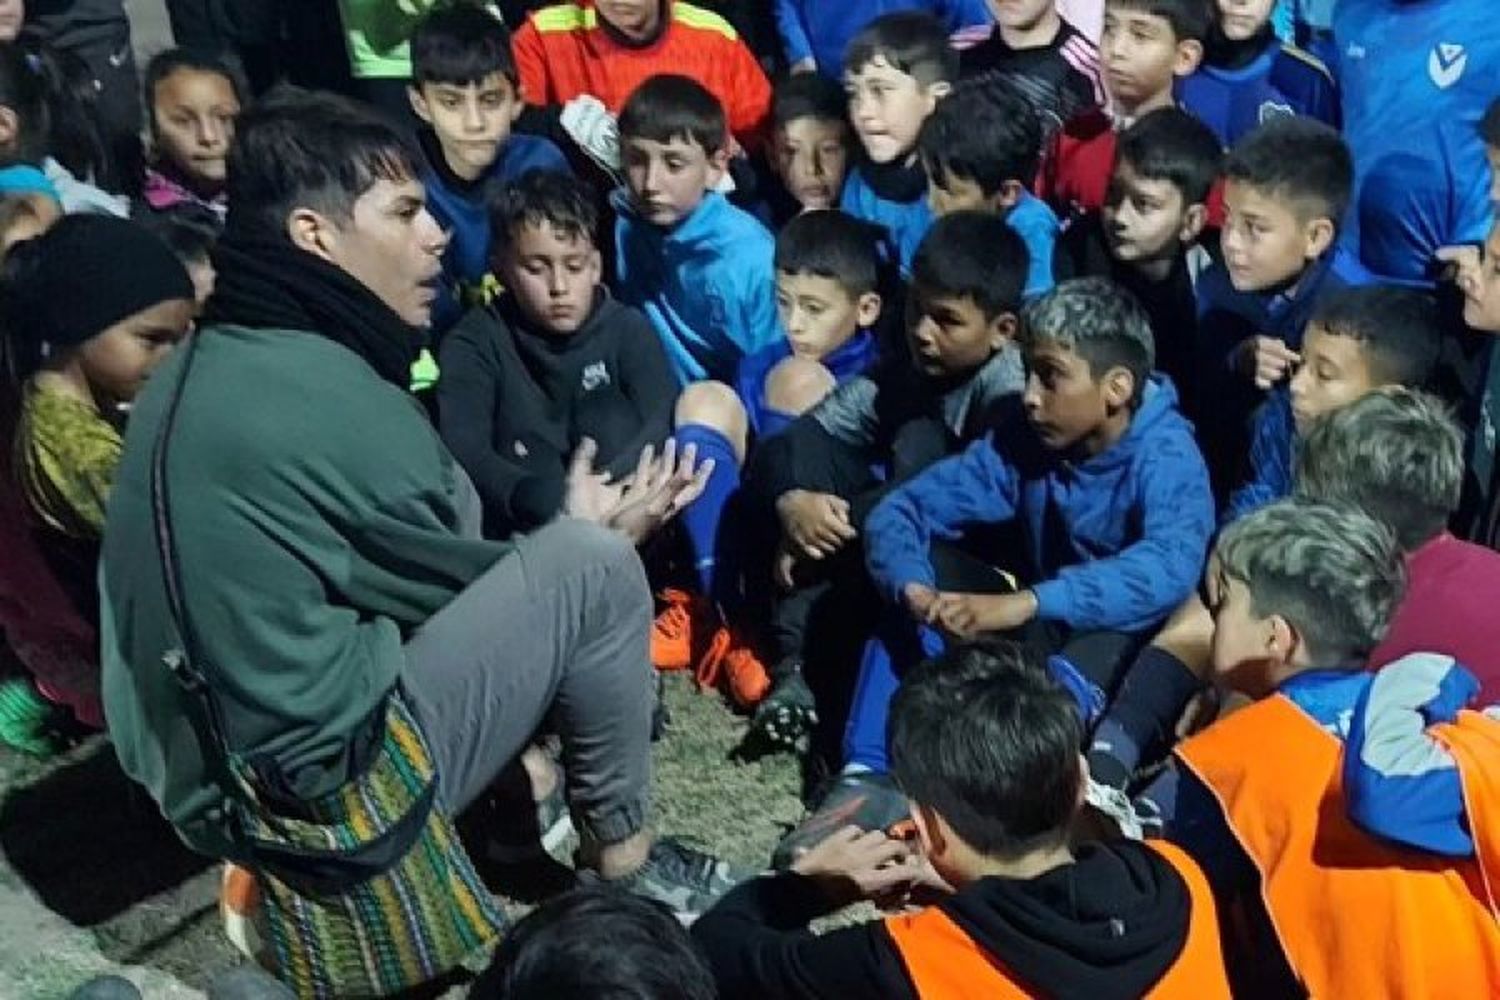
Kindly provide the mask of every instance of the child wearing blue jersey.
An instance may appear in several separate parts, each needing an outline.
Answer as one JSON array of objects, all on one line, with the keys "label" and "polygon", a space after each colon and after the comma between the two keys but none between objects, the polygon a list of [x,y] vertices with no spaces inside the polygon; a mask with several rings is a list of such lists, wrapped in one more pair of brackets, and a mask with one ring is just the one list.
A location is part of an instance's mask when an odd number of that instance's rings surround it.
[{"label": "child wearing blue jersey", "polygon": [[922,125],[951,90],[959,70],[957,53],[951,48],[942,24],[930,16],[912,11],[879,17],[851,40],[844,62],[844,80],[849,99],[849,118],[865,154],[846,179],[839,206],[846,212],[882,226],[888,231],[890,258],[899,262],[903,273],[908,273],[915,251],[933,221],[926,199],[927,181],[916,147]]},{"label": "child wearing blue jersey", "polygon": [[1203,61],[1195,73],[1178,83],[1178,103],[1210,126],[1226,148],[1233,145],[1244,135],[1269,118],[1305,115],[1337,127],[1339,123],[1337,94],[1331,74],[1319,60],[1278,38],[1272,23],[1273,0],[1214,0],[1214,19]]},{"label": "child wearing blue jersey", "polygon": [[1037,170],[1042,137],[1039,119],[1029,102],[1005,80],[962,82],[923,123],[917,146],[927,178],[927,203],[935,217],[963,209],[997,213],[1022,237],[1031,259],[1024,294],[1029,299],[1047,292],[1053,286],[1052,263],[1060,223],[1051,209],[1027,189]]},{"label": "child wearing blue jersey", "polygon": [[426,127],[417,135],[427,159],[423,180],[429,210],[439,225],[451,234],[443,259],[445,283],[433,308],[433,329],[440,333],[458,321],[466,306],[485,301],[492,233],[485,194],[491,187],[513,181],[530,169],[569,170],[563,153],[547,139],[511,133],[524,105],[507,29],[495,16],[476,6],[458,5],[436,9],[419,24],[411,42],[413,76],[408,92],[414,112]]}]

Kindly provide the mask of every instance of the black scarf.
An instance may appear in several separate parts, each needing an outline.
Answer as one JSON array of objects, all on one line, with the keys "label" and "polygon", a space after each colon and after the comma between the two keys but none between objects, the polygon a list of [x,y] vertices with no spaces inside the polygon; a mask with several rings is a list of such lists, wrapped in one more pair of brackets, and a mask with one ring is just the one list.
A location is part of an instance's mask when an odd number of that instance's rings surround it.
[{"label": "black scarf", "polygon": [[217,279],[203,318],[204,325],[219,324],[313,332],[333,340],[361,357],[383,378],[406,391],[410,384],[410,370],[423,344],[423,334],[404,321],[363,284],[338,267],[292,245],[287,239],[230,230],[221,239],[211,253]]}]

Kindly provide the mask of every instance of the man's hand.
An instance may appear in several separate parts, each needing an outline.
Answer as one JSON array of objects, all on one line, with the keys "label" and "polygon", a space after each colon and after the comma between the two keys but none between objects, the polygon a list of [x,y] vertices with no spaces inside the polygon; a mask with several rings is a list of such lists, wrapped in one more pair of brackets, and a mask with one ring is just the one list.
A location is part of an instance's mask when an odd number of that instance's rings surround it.
[{"label": "man's hand", "polygon": [[1265,336],[1247,337],[1235,350],[1235,367],[1244,376],[1253,380],[1257,388],[1266,390],[1288,376],[1293,366],[1300,362],[1300,356],[1279,339]]},{"label": "man's hand", "polygon": [[906,842],[890,837],[884,830],[864,831],[854,826],[846,826],[833,833],[800,856],[790,869],[816,881],[834,902],[842,904],[889,895],[915,881],[921,874],[919,859]]},{"label": "man's hand", "polygon": [[960,640],[970,640],[984,633],[1009,631],[1025,624],[1036,616],[1038,607],[1036,596],[1029,590],[1016,593],[999,595],[940,593],[929,609],[928,622],[950,636]]},{"label": "man's hand", "polygon": [[697,463],[695,448],[690,445],[678,453],[674,440],[668,440],[659,458],[650,444],[641,451],[634,473],[625,480],[612,482],[593,466],[598,447],[590,438],[581,442],[570,463],[564,506],[565,514],[618,530],[639,545],[701,494],[714,467],[713,460]]},{"label": "man's hand", "polygon": [[597,445],[590,437],[580,442],[571,459],[567,475],[563,509],[564,515],[604,525],[608,514],[619,502],[624,485],[610,482],[608,474],[594,470],[594,461],[597,454]]},{"label": "man's hand", "polygon": [[790,490],[777,499],[776,508],[785,536],[791,544],[791,550],[796,557],[820,560],[834,554],[859,534],[850,521],[850,507],[848,501],[835,495],[801,490]]}]

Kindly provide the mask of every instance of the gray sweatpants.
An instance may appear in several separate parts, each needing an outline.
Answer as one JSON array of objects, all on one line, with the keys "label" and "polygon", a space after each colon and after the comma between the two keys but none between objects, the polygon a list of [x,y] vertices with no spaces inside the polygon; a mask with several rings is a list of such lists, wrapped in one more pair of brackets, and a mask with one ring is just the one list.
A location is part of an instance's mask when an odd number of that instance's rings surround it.
[{"label": "gray sweatpants", "polygon": [[645,825],[649,793],[649,735],[655,697],[648,651],[652,603],[641,561],[627,540],[613,532],[585,522],[563,519],[517,541],[516,551],[493,566],[412,635],[407,645],[403,685],[436,757],[444,802],[456,813],[474,801],[526,747],[546,718],[562,737],[567,793],[574,814],[601,843],[626,840]]}]

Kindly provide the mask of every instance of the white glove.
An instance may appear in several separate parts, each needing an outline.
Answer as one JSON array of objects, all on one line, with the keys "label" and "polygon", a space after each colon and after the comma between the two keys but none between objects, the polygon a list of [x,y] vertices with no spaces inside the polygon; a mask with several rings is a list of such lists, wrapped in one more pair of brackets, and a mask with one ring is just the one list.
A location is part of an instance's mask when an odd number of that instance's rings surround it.
[{"label": "white glove", "polygon": [[618,175],[620,168],[619,134],[616,120],[600,99],[585,93],[566,103],[561,112],[560,124],[577,146],[601,167],[612,175]]}]

